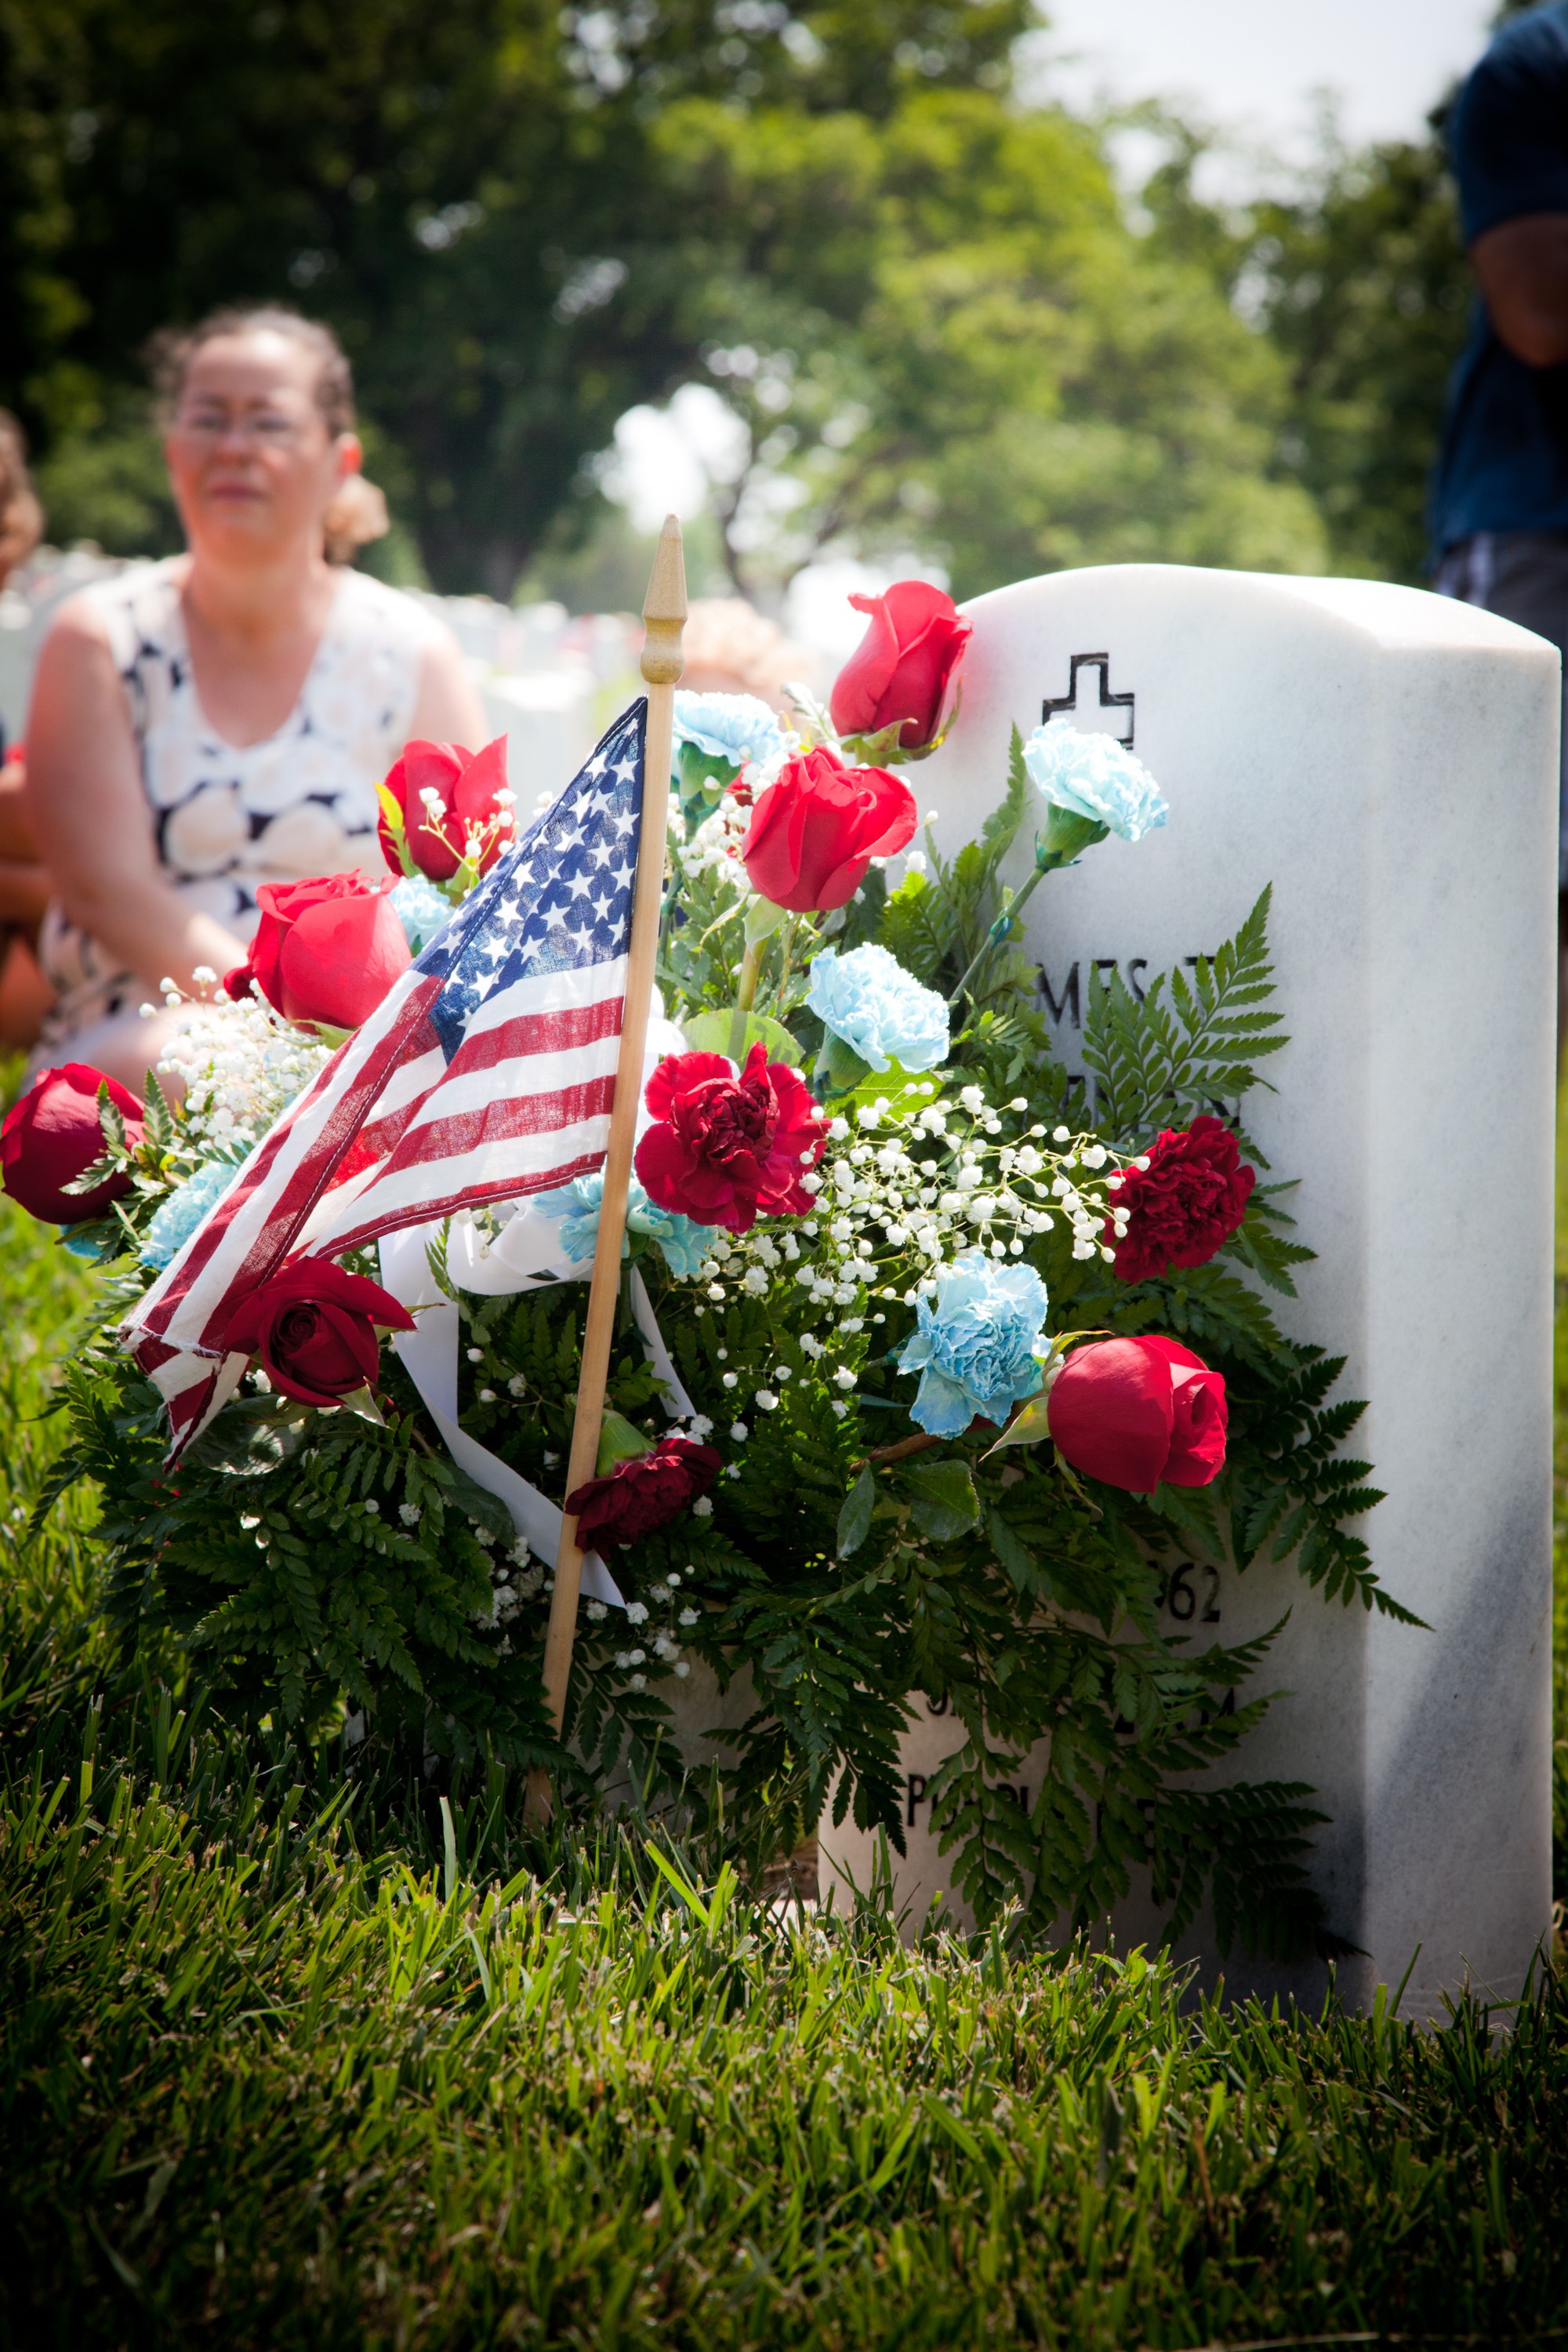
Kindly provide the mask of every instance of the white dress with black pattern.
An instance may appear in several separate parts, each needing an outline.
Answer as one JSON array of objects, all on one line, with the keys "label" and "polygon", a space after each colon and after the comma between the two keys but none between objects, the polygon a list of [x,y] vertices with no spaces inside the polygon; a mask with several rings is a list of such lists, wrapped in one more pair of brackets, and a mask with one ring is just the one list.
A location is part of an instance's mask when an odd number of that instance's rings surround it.
[{"label": "white dress with black pattern", "polygon": [[[246,940],[257,929],[258,887],[350,869],[382,876],[376,788],[407,740],[419,689],[422,656],[436,636],[435,625],[415,601],[356,571],[340,572],[329,618],[295,707],[274,735],[246,748],[226,744],[202,712],[195,688],[174,560],[134,570],[82,592],[104,622],[125,691],[163,866],[184,898]],[[45,916],[39,960],[59,999],[46,1023],[43,1044],[54,1059],[83,1032],[118,1016],[134,1021],[147,989],[54,902]]]}]

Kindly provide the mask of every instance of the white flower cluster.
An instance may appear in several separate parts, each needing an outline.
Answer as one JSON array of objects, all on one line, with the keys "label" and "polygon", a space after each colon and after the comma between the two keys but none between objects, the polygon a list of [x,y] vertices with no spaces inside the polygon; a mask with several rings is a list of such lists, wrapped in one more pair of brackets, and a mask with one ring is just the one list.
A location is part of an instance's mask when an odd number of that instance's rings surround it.
[{"label": "white flower cluster", "polygon": [[[914,1286],[901,1291],[906,1304],[934,1288],[933,1267],[979,1243],[996,1259],[1023,1256],[1027,1240],[1062,1222],[1072,1231],[1074,1257],[1113,1256],[1106,1228],[1119,1240],[1129,1218],[1113,1198],[1122,1181],[1113,1156],[1103,1145],[1059,1125],[1051,1135],[1037,1123],[1022,1137],[1003,1141],[1004,1119],[974,1084],[964,1087],[954,1103],[931,1080],[906,1087],[899,1103],[884,1096],[830,1124],[828,1153],[803,1184],[816,1196],[816,1213],[798,1227],[763,1220],[742,1239],[716,1234],[701,1272],[707,1297],[718,1304],[731,1287],[762,1297],[782,1265],[796,1264],[795,1280],[820,1305],[844,1308],[915,1259]],[[1020,1097],[1006,1106],[1015,1114],[1028,1108]]]},{"label": "white flower cluster", "polygon": [[742,896],[752,896],[740,851],[751,821],[751,808],[726,793],[714,811],[698,824],[679,851],[681,866],[689,877],[708,873],[730,881]]},{"label": "white flower cluster", "polygon": [[764,761],[746,762],[737,781],[747,797],[742,800],[732,788],[723,793],[716,808],[695,825],[687,838],[678,838],[677,821],[672,821],[671,847],[680,866],[689,877],[708,873],[729,879],[743,898],[753,897],[739,851],[750,826],[753,801],[776,779],[784,763],[799,749],[799,738],[789,733],[783,738],[780,750]]},{"label": "white flower cluster", "polygon": [[[835,1393],[832,1410],[843,1419],[858,1379],[854,1364],[866,1331],[885,1322],[875,1298],[910,1304],[936,1291],[935,1269],[978,1244],[1001,1261],[1023,1256],[1028,1238],[1065,1223],[1077,1258],[1115,1255],[1105,1228],[1119,1241],[1129,1220],[1113,1198],[1122,1181],[1112,1154],[1094,1139],[1037,1125],[1005,1141],[1004,1118],[974,1084],[946,1100],[934,1079],[907,1087],[898,1103],[884,1096],[830,1123],[828,1152],[804,1182],[817,1197],[817,1213],[800,1222],[761,1219],[744,1237],[715,1230],[699,1276],[699,1318],[733,1294],[763,1297],[785,1268],[826,1320],[799,1335],[798,1348]],[[739,1371],[720,1346],[722,1385],[734,1409],[765,1414],[779,1410],[794,1373],[786,1361]],[[728,1429],[733,1445],[742,1446],[752,1424],[739,1418]],[[1015,1116],[1028,1107],[1016,1097],[1005,1107]]]},{"label": "white flower cluster", "polygon": [[[649,1603],[635,1600],[627,1605],[624,1616],[635,1637],[627,1646],[615,1654],[614,1664],[616,1670],[627,1675],[627,1689],[639,1694],[647,1688],[647,1676],[639,1670],[650,1663],[671,1667],[677,1679],[687,1679],[690,1670],[678,1636],[678,1627],[688,1628],[699,1622],[699,1612],[688,1604],[675,1613],[682,1582],[681,1573],[671,1570],[653,1587],[651,1598],[654,1608],[663,1613],[665,1622],[650,1623]],[[605,1615],[603,1604],[589,1603],[589,1614]],[[695,1572],[689,1565],[687,1574]]]},{"label": "white flower cluster", "polygon": [[[545,1566],[533,1559],[526,1540],[520,1536],[504,1557],[489,1559],[491,1588],[489,1606],[474,1612],[473,1622],[481,1629],[504,1628],[512,1622],[527,1602],[536,1598],[546,1586]],[[470,1522],[475,1539],[493,1556],[500,1540],[482,1522]],[[506,1634],[497,1647],[501,1656],[511,1654],[510,1636]],[[406,1517],[409,1507],[402,1506],[399,1513]]]},{"label": "white flower cluster", "polygon": [[[157,1068],[184,1082],[185,1130],[197,1160],[239,1159],[253,1146],[331,1057],[331,1049],[288,1024],[255,995],[237,1002],[216,992],[188,999],[172,983],[164,982],[164,1005],[177,1015],[174,1030]],[[196,982],[213,988],[213,975],[198,970]]]}]

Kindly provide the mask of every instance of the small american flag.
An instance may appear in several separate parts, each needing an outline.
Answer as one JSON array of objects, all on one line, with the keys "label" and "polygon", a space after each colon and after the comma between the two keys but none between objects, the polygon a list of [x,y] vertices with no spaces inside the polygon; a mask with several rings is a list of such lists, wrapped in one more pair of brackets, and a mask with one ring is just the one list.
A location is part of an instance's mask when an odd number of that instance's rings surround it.
[{"label": "small american flag", "polygon": [[237,1179],[121,1327],[120,1336],[165,1396],[174,1458],[213,1417],[242,1377],[247,1358],[225,1353],[223,1337],[237,1305],[300,1250],[334,1258],[391,1232],[468,1208],[558,1188],[602,1165],[607,1144],[622,1019],[643,793],[646,701],[639,700],[616,723],[567,790],[531,827],[253,1150]]}]

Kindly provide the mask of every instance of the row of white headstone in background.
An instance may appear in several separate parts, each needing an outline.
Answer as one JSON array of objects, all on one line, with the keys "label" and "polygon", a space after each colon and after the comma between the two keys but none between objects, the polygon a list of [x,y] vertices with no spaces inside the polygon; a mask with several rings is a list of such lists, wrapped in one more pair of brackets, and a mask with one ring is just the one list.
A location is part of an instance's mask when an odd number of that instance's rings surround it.
[{"label": "row of white headstone in background", "polygon": [[[487,597],[420,594],[418,600],[446,621],[461,645],[482,698],[490,734],[508,736],[510,780],[526,814],[542,790],[556,791],[586,757],[605,728],[637,688],[636,668],[641,629],[623,614],[572,616],[561,604],[543,603],[510,609]],[[24,737],[33,667],[51,614],[65,596],[96,580],[117,576],[129,563],[80,549],[65,553],[45,548],[0,593],[0,717],[8,740]]]}]

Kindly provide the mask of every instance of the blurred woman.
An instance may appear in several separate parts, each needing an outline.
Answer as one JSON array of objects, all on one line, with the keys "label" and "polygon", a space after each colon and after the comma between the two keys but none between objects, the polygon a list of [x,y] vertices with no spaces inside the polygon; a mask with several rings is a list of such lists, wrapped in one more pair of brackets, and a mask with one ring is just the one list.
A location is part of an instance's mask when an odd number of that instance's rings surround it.
[{"label": "blurred woman", "polygon": [[[0,721],[0,1047],[13,1050],[34,1043],[54,994],[41,975],[33,952],[49,894],[49,876],[38,857],[24,796],[25,771],[20,746],[7,746]],[[19,425],[9,413],[0,408],[0,587],[30,557],[41,535],[44,517],[27,475],[26,441]]]},{"label": "blurred woman", "polygon": [[27,802],[56,891],[43,925],[39,958],[60,999],[46,1022],[40,1058],[86,1060],[138,1088],[163,1046],[169,1019],[139,1015],[166,976],[188,991],[203,967],[219,976],[245,959],[259,885],[357,868],[380,876],[375,787],[409,736],[479,745],[484,718],[454,638],[412,600],[328,559],[374,532],[376,493],[359,490],[351,371],[330,331],[283,309],[218,311],[190,333],[166,340],[161,367],[167,465],[189,552],[89,588],[62,605],[40,650],[28,722]]}]

